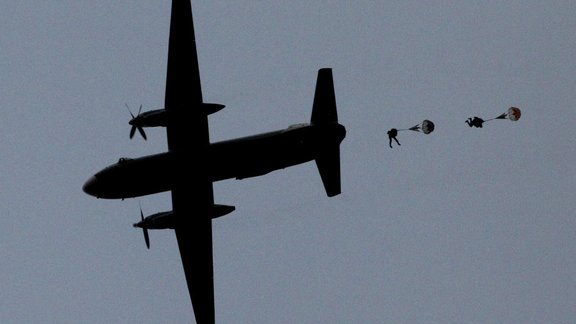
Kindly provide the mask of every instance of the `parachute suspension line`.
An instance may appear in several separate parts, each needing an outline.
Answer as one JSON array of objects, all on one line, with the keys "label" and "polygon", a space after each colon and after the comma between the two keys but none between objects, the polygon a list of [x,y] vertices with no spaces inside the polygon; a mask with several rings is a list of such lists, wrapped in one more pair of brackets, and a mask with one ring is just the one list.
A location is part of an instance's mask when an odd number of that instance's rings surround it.
[{"label": "parachute suspension line", "polygon": [[405,130],[419,131],[420,126],[418,125],[408,128],[404,129],[397,129],[397,131],[407,131]]},{"label": "parachute suspension line", "polygon": [[485,120],[485,122],[497,119],[506,119],[507,117],[507,113],[504,113],[502,114],[497,117]]}]

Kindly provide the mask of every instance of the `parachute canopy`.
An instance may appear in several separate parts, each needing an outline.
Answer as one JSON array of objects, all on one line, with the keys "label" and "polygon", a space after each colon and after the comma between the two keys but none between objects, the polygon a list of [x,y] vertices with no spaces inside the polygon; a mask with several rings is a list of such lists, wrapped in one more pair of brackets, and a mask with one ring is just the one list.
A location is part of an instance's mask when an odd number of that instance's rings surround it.
[{"label": "parachute canopy", "polygon": [[519,108],[515,107],[510,107],[507,112],[507,117],[512,121],[517,121],[521,116],[521,111]]},{"label": "parachute canopy", "polygon": [[433,122],[429,120],[424,120],[423,122],[412,127],[407,130],[418,131],[420,131],[424,133],[424,134],[428,134],[432,132],[433,131],[435,126]]},{"label": "parachute canopy", "polygon": [[421,125],[422,132],[425,134],[429,134],[430,133],[434,130],[435,126],[433,122],[429,120],[424,120]]}]

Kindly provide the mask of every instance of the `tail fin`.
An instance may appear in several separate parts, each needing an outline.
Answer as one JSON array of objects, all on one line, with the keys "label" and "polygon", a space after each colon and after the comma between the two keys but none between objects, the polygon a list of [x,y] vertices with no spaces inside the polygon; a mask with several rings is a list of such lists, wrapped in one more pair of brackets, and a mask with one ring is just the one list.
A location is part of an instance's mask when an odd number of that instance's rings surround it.
[{"label": "tail fin", "polygon": [[318,71],[318,74],[314,99],[311,120],[311,124],[321,124],[334,122],[338,122],[338,121],[333,79],[332,73],[332,69],[328,68],[323,68]]},{"label": "tail fin", "polygon": [[332,197],[337,195],[341,193],[340,161],[340,151],[338,146],[334,147],[334,148],[327,150],[318,156],[315,161],[328,197]]},{"label": "tail fin", "polygon": [[[318,75],[311,117],[311,124],[315,125],[338,124],[337,110],[335,96],[332,72],[331,68],[323,68],[318,71]],[[325,148],[318,156],[315,161],[327,194],[330,198],[341,193],[340,158],[340,151],[339,147],[340,141]]]}]

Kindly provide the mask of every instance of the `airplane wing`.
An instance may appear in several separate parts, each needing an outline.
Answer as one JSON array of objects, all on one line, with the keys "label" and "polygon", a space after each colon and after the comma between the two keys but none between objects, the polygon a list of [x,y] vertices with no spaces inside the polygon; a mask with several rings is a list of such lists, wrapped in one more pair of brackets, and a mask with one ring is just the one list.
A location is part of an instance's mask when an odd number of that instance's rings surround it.
[{"label": "airplane wing", "polygon": [[173,0],[172,4],[167,68],[165,104],[168,116],[167,132],[168,150],[179,157],[174,167],[172,196],[173,212],[177,223],[175,231],[195,317],[198,324],[215,323],[213,269],[212,223],[209,213],[214,203],[212,182],[206,175],[204,162],[200,159],[194,159],[189,156],[204,156],[209,146],[208,118],[201,105],[203,103],[190,0]]}]

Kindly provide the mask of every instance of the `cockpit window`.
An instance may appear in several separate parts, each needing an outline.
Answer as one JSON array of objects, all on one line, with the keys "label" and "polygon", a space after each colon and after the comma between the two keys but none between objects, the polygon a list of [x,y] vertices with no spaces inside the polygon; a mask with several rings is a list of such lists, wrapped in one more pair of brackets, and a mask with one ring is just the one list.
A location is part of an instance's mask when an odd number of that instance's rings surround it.
[{"label": "cockpit window", "polygon": [[118,164],[122,164],[127,162],[133,159],[125,157],[122,157],[118,160]]}]

